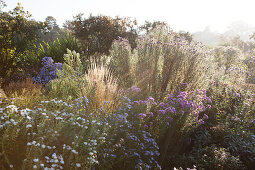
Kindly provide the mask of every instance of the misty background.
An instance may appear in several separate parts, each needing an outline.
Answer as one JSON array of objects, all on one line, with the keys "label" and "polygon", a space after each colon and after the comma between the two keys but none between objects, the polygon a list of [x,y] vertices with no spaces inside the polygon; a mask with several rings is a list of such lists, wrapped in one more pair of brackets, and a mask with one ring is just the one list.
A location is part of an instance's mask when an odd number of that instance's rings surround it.
[{"label": "misty background", "polygon": [[85,18],[91,14],[94,15],[104,15],[112,17],[118,16],[123,17],[129,17],[132,19],[137,21],[138,25],[142,25],[146,21],[154,22],[155,21],[162,21],[167,23],[175,31],[180,32],[188,32],[192,35],[194,39],[208,45],[214,45],[226,42],[230,40],[237,41],[235,40],[250,41],[251,36],[255,31],[255,26],[253,22],[253,17],[255,13],[252,8],[254,3],[252,0],[234,1],[226,0],[222,1],[218,0],[212,1],[196,0],[192,1],[184,0],[178,0],[168,1],[164,0],[152,1],[146,1],[142,0],[138,1],[131,0],[127,2],[123,1],[110,0],[106,1],[94,0],[95,1],[81,0],[76,0],[72,1],[64,0],[53,0],[55,1],[46,0],[42,3],[36,0],[5,0],[7,6],[2,10],[5,11],[13,10],[19,1],[24,8],[24,9],[30,12],[35,20],[44,21],[47,16],[52,16],[60,28],[65,22],[72,19],[76,14],[83,13]]}]

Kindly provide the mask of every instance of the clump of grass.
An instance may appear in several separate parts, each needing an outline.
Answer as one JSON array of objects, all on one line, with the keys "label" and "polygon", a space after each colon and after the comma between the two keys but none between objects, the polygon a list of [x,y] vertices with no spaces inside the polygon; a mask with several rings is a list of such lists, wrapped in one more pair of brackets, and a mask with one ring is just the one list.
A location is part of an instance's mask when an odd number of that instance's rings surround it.
[{"label": "clump of grass", "polygon": [[91,107],[96,108],[101,107],[104,103],[105,105],[105,101],[109,101],[111,109],[117,107],[117,99],[119,95],[118,85],[117,83],[117,79],[113,77],[112,73],[108,67],[102,64],[96,64],[96,62],[92,62],[91,66],[89,67],[88,72],[85,76],[86,81],[87,83],[85,89],[86,96],[89,98],[90,104]]},{"label": "clump of grass", "polygon": [[[1,85],[0,86],[0,99],[6,98],[6,95],[4,91],[1,87]],[[1,84],[1,80],[0,83]]]},{"label": "clump of grass", "polygon": [[142,90],[144,98],[150,95],[159,98],[163,98],[166,94],[178,92],[180,90],[180,85],[184,83],[189,85],[185,90],[191,91],[194,89],[206,88],[213,76],[212,69],[214,65],[212,62],[213,58],[211,51],[201,44],[193,41],[188,41],[180,35],[172,31],[168,27],[157,28],[144,37],[139,37],[137,41],[137,47],[131,52],[127,41],[123,40],[114,41],[112,53],[113,58],[112,60],[114,72],[118,72],[123,81],[125,80],[137,85]]},{"label": "clump of grass", "polygon": [[17,106],[22,107],[32,107],[40,102],[43,97],[43,93],[44,89],[42,85],[37,83],[34,83],[32,79],[30,78],[26,78],[26,79],[20,82],[12,82],[7,85],[4,89],[5,92],[7,97],[15,99],[16,102],[15,102]]},{"label": "clump of grass", "polygon": [[130,45],[128,40],[124,39],[125,38],[118,37],[118,39],[114,41],[112,45],[111,56],[112,56],[110,65],[113,71],[114,76],[117,77],[118,77],[118,83],[121,87],[126,88],[127,88],[131,87],[133,82],[131,72],[132,74],[132,58],[131,45]]}]

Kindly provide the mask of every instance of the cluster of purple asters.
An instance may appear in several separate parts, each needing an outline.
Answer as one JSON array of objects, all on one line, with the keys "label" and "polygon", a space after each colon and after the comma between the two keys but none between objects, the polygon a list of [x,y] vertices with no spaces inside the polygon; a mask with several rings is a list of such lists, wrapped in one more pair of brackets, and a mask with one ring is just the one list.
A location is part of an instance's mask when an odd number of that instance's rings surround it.
[{"label": "cluster of purple asters", "polygon": [[33,78],[34,81],[40,83],[44,85],[48,83],[52,80],[57,78],[57,70],[61,70],[63,65],[62,63],[54,63],[54,60],[50,57],[44,57],[42,60],[42,64],[43,66],[40,71],[38,75],[36,75],[38,76]]},{"label": "cluster of purple asters", "polygon": [[172,120],[175,116],[187,114],[190,114],[195,117],[197,123],[202,124],[205,122],[203,121],[209,117],[205,113],[202,118],[198,118],[202,116],[199,114],[212,106],[208,103],[211,103],[211,99],[206,95],[206,90],[197,90],[195,91],[190,92],[192,93],[188,93],[184,91],[183,92],[179,92],[176,97],[172,94],[168,95],[165,102],[162,102],[159,104],[161,109],[157,111],[159,115],[167,115],[170,120]]},{"label": "cluster of purple asters", "polygon": [[211,107],[210,102],[211,104],[211,100],[206,94],[206,90],[196,90],[189,93],[184,91],[180,91],[177,95],[169,94],[165,99],[165,101],[158,104],[155,101],[151,96],[147,98],[148,99],[144,101],[142,100],[137,100],[132,102],[131,105],[132,105],[136,108],[139,106],[149,106],[149,105],[153,106],[154,105],[157,109],[157,113],[155,112],[145,112],[139,113],[139,118],[147,122],[145,126],[146,127],[153,125],[152,118],[155,116],[161,117],[165,120],[166,120],[168,125],[172,120],[187,114],[193,117],[194,117],[194,121],[199,124],[203,124],[204,120],[208,119],[208,117],[205,113],[201,114],[200,113]]}]

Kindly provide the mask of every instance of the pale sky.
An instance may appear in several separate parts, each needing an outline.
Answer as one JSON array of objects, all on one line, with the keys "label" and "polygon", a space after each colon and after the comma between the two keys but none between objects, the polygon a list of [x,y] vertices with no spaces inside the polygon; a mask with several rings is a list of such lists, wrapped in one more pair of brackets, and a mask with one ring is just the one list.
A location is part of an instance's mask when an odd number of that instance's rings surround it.
[{"label": "pale sky", "polygon": [[145,20],[153,21],[156,20],[165,21],[176,31],[182,30],[191,32],[202,31],[207,25],[212,29],[210,30],[221,32],[225,31],[228,25],[232,22],[241,20],[245,22],[250,26],[255,27],[255,0],[124,0],[50,0],[4,0],[8,6],[4,8],[4,12],[13,9],[19,1],[23,7],[32,14],[33,18],[40,21],[44,21],[47,16],[52,16],[57,19],[57,22],[61,27],[65,20],[71,20],[73,16],[79,13],[84,13],[85,18],[91,13],[94,15],[101,14],[114,17],[115,16],[126,16],[137,19],[139,24],[143,24]]}]

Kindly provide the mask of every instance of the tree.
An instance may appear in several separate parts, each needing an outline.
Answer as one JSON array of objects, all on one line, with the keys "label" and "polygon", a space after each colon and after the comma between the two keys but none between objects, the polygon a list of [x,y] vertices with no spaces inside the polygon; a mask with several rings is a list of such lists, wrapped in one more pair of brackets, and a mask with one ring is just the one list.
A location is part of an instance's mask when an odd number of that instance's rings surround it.
[{"label": "tree", "polygon": [[5,83],[11,81],[11,77],[14,78],[21,70],[22,66],[21,62],[26,55],[24,54],[31,52],[34,48],[34,43],[38,41],[39,35],[38,37],[38,32],[43,32],[45,28],[45,24],[42,22],[38,22],[31,19],[31,15],[28,11],[24,11],[24,10],[20,3],[18,3],[17,7],[12,10],[13,11],[5,12],[0,11],[0,77],[4,79]]},{"label": "tree", "polygon": [[158,27],[163,27],[167,28],[168,26],[166,22],[160,21],[149,22],[151,21],[145,21],[145,23],[139,27],[140,34],[147,34],[152,30]]},{"label": "tree", "polygon": [[50,16],[48,16],[45,20],[46,27],[46,31],[43,33],[40,32],[39,34],[39,38],[40,36],[38,43],[37,41],[37,45],[38,45],[45,42],[46,43],[53,41],[54,41],[58,38],[66,35],[66,32],[57,25],[57,21],[54,17]]},{"label": "tree", "polygon": [[223,34],[230,37],[237,37],[239,36],[241,40],[246,41],[248,41],[249,40],[251,35],[254,31],[254,28],[253,28],[243,21],[234,21],[236,22],[232,22],[228,27],[228,30]]},{"label": "tree", "polygon": [[77,38],[78,38],[85,49],[88,48],[88,55],[92,55],[96,53],[104,54],[108,54],[112,44],[113,40],[118,38],[118,36],[125,38],[129,40],[132,48],[136,46],[135,40],[137,36],[137,33],[135,29],[136,21],[132,21],[128,18],[118,18],[120,17],[113,18],[106,16],[101,15],[95,16],[90,15],[89,18],[83,18],[83,14],[79,14],[71,21],[66,21],[65,27],[72,31]]},{"label": "tree", "polygon": [[208,26],[206,27],[205,27],[203,31],[195,32],[193,35],[193,39],[196,41],[201,42],[208,45],[217,45],[220,41],[220,34],[216,33],[218,32],[211,31],[210,27]]},{"label": "tree", "polygon": [[193,41],[193,37],[189,32],[181,31],[179,33],[180,36],[185,38],[189,43]]}]

